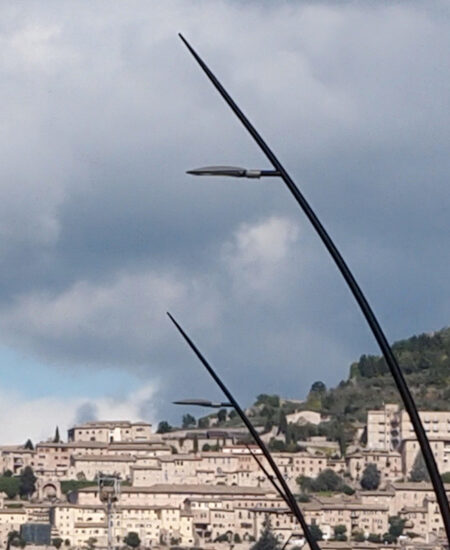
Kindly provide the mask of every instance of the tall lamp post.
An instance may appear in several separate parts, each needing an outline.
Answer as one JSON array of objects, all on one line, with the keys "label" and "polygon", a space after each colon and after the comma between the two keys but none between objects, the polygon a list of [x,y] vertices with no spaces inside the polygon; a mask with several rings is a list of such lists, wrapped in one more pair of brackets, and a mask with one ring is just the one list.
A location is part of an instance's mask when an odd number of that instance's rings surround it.
[{"label": "tall lamp post", "polygon": [[244,168],[228,167],[209,167],[188,171],[194,175],[215,175],[248,178],[270,177],[279,176],[283,181],[309,220],[328,251],[345,280],[372,332],[378,344],[392,375],[412,424],[426,464],[444,523],[447,539],[450,545],[450,508],[441,477],[430,445],[416,406],[397,361],[385,335],[372,309],[341,254],[319,219],[297,186],[284,167],[258,132],[205,63],[184,37],[180,34],[181,39],[221,96],[244,126],[270,162],[275,170],[248,170]]},{"label": "tall lamp post", "polygon": [[286,498],[290,509],[299,522],[307,540],[311,550],[320,550],[319,545],[312,535],[310,530],[296,500],[278,467],[262,439],[245,413],[230,391],[218,375],[187,334],[170,313],[167,313],[170,319],[191,349],[217,384],[236,411],[258,445],[275,475]]}]

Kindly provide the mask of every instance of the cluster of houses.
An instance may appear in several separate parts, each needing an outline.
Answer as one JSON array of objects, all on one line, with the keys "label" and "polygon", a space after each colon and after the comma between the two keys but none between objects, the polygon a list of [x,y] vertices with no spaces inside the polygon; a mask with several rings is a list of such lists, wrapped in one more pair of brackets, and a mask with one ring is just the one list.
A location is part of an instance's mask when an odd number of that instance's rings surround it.
[{"label": "cluster of houses", "polygon": [[[89,422],[69,430],[67,442],[40,442],[32,449],[21,446],[0,446],[0,468],[17,476],[27,465],[32,468],[37,478],[35,492],[30,500],[8,499],[6,493],[0,493],[0,544],[5,544],[10,532],[33,533],[32,525],[47,526],[47,542],[78,548],[120,548],[129,533],[137,533],[142,546],[147,547],[248,548],[259,536],[269,516],[274,533],[283,541],[296,534],[294,547],[303,543],[301,530],[246,446],[239,443],[245,432],[241,429],[181,430],[157,435],[147,422]],[[389,530],[389,517],[397,516],[405,520],[401,547],[419,549],[441,548],[443,525],[431,485],[425,482],[413,483],[408,480],[419,451],[407,415],[395,405],[386,405],[382,410],[368,411],[366,446],[352,448],[345,457],[339,456],[337,445],[322,438],[310,438],[301,452],[273,452],[273,456],[292,491],[299,493],[298,478],[302,476],[313,478],[330,468],[355,489],[354,494],[312,494],[300,506],[309,525],[318,525],[324,537],[323,548],[375,548],[383,546],[374,541]],[[450,434],[450,412],[423,411],[421,415],[441,472],[449,472]],[[382,475],[378,490],[363,490],[359,483],[367,464],[375,464]],[[333,540],[336,526],[347,535],[348,542]],[[298,414],[297,422],[304,422],[305,414]],[[67,483],[73,481],[71,488],[76,490],[67,493]]]}]

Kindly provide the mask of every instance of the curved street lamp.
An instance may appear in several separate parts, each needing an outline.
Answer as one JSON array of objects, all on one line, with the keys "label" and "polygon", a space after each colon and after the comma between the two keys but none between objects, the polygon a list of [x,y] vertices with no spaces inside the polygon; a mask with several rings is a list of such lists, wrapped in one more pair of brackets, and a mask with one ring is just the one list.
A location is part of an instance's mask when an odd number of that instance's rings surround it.
[{"label": "curved street lamp", "polygon": [[[319,219],[297,186],[284,167],[264,140],[209,68],[183,36],[178,35],[218,92],[250,134],[272,165],[276,173],[283,181],[313,226],[345,280],[370,328],[378,344],[392,375],[414,429],[425,463],[427,467],[442,517],[448,541],[450,545],[450,508],[441,477],[429,442],[414,401],[397,361],[386,337],[370,305],[341,254]],[[222,174],[217,168],[213,170],[209,169],[209,175],[224,175],[223,171],[228,168],[220,167]],[[249,172],[244,169],[239,169],[242,178]],[[261,175],[266,171],[260,170]],[[195,170],[190,173],[199,173]]]},{"label": "curved street lamp", "polygon": [[186,342],[214,380],[232,405],[246,426],[253,438],[260,448],[277,479],[286,498],[282,497],[285,501],[299,522],[307,540],[311,550],[320,550],[318,543],[314,539],[296,500],[277,465],[259,434],[239,404],[226,386],[216,373],[212,367],[193,342],[172,315],[168,311],[167,315],[175,326]]}]

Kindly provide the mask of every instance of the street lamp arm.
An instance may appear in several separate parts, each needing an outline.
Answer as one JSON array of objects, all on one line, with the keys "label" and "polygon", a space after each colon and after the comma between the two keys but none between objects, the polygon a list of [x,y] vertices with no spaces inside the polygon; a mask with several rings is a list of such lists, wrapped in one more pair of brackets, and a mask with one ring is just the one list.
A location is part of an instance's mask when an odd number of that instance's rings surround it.
[{"label": "street lamp arm", "polygon": [[417,409],[402,372],[385,335],[371,307],[348,266],[331,238],[317,216],[284,167],[246,116],[241,110],[205,63],[184,37],[180,34],[181,39],[219,93],[253,138],[283,180],[289,190],[311,223],[336,264],[358,304],[378,344],[392,375],[414,429],[425,463],[427,467],[443,520],[448,541],[450,542],[450,510],[448,501],[440,474],[424,428]]},{"label": "street lamp arm", "polygon": [[264,455],[277,478],[287,499],[289,507],[298,520],[309,544],[311,550],[320,550],[318,543],[314,540],[304,517],[295,499],[278,467],[262,439],[239,404],[209,363],[183,329],[168,311],[167,314],[186,342],[233,406]]}]

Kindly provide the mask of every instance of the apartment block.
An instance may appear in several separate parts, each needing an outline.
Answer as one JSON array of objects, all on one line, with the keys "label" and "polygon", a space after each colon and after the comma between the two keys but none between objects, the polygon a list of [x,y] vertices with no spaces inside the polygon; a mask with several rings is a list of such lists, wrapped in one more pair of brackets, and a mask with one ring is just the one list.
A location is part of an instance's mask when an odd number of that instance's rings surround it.
[{"label": "apartment block", "polygon": [[[415,434],[407,412],[394,404],[387,404],[380,410],[369,410],[367,414],[367,449],[390,450],[395,450],[399,448],[403,440],[415,438]],[[428,437],[435,439],[450,439],[450,411],[418,411]]]}]

